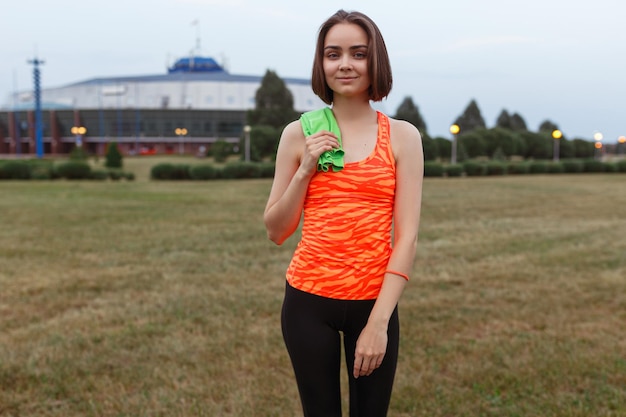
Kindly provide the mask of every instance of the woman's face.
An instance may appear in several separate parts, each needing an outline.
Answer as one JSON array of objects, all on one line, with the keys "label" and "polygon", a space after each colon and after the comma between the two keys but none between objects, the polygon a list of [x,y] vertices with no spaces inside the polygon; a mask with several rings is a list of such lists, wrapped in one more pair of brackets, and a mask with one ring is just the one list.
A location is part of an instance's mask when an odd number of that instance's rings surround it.
[{"label": "woman's face", "polygon": [[332,27],[328,32],[325,39],[323,65],[326,82],[336,97],[338,95],[349,97],[363,96],[369,97],[369,88],[371,84],[368,71],[368,63],[369,45],[367,34],[360,26],[350,23],[340,23]]}]

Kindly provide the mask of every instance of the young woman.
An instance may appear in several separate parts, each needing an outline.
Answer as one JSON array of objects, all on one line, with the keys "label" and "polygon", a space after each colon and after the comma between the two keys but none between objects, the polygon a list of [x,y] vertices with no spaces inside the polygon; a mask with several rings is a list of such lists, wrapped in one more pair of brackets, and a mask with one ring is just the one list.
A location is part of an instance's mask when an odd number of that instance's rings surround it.
[{"label": "young woman", "polygon": [[[398,354],[399,328],[397,305],[412,270],[416,248],[420,215],[423,168],[423,151],[418,130],[409,123],[392,119],[373,108],[370,103],[383,100],[391,91],[392,75],[385,43],[376,24],[365,14],[340,10],[320,26],[313,65],[312,84],[314,92],[330,106],[339,131],[334,133],[327,129],[305,135],[302,121],[293,121],[283,131],[277,153],[275,177],[264,214],[268,237],[279,246],[296,231],[304,211],[302,236],[287,271],[287,281],[281,319],[284,339],[293,365],[305,417],[341,417],[340,369],[342,337],[349,374],[350,417],[375,417],[386,416],[390,401]],[[318,170],[318,163],[323,153],[342,149],[343,159],[338,169]]]}]

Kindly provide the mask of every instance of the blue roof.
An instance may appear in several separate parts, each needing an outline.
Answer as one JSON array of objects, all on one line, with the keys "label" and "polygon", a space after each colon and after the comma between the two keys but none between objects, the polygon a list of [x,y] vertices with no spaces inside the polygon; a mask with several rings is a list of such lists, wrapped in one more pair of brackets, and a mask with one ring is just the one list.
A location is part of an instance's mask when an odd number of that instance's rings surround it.
[{"label": "blue roof", "polygon": [[207,57],[191,56],[193,57],[182,58],[176,61],[173,66],[168,69],[168,73],[177,73],[182,72],[186,73],[193,72],[226,72],[213,58]]}]

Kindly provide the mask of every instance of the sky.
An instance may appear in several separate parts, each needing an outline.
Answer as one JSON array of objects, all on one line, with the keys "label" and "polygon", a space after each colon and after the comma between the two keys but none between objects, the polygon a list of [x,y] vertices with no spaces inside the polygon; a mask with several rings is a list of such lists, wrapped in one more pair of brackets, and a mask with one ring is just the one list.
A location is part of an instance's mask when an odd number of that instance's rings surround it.
[{"label": "sky", "polygon": [[603,134],[603,143],[615,143],[626,131],[626,2],[622,0],[433,0],[429,1],[409,0],[310,1],[278,0],[113,0],[94,2],[79,0],[19,0],[3,8],[0,17],[0,105],[8,104],[8,95],[15,91],[33,90],[32,65],[27,62],[35,57],[44,61],[41,68],[41,88],[51,88],[100,77],[163,74],[175,60],[196,51],[225,65],[230,73],[240,75],[262,75],[270,69],[281,77],[310,78],[315,42],[320,24],[340,8],[360,11],[371,17],[381,29],[390,56],[394,80],[392,92],[380,107],[392,117],[405,97],[410,97],[424,118],[429,135],[450,137],[449,127],[474,99],[488,127],[493,127],[502,110],[521,115],[530,130],[536,131],[541,123],[548,120],[557,125],[568,139],[579,138],[591,140],[596,132]]}]

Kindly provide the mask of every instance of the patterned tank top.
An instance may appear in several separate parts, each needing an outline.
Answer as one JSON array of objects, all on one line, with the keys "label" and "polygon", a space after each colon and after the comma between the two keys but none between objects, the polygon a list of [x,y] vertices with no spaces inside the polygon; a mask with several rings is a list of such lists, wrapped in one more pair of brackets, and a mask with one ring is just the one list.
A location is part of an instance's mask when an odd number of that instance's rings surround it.
[{"label": "patterned tank top", "polygon": [[395,190],[395,160],[391,149],[390,138],[389,117],[377,111],[378,125],[377,141],[374,151],[363,160],[346,164],[342,170],[337,172],[317,172],[310,181],[304,205],[304,217],[301,240],[298,244],[286,273],[287,280],[292,287],[313,294],[335,299],[354,300],[376,299],[380,290],[391,252],[391,235]]}]

